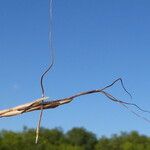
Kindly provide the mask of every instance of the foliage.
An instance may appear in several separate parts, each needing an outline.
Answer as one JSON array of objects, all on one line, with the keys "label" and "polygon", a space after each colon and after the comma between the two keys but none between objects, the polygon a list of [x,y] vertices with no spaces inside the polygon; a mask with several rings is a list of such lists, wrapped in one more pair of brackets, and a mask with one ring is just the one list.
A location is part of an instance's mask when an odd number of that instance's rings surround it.
[{"label": "foliage", "polygon": [[0,150],[35,150],[33,149],[42,150],[111,150],[150,150],[150,137],[145,136],[143,135],[139,135],[139,133],[135,131],[129,132],[131,133],[122,132],[118,135],[115,134],[108,138],[104,136],[98,139],[95,134],[92,133],[83,128],[74,128],[69,131],[65,134],[62,129],[58,128],[52,129],[41,128],[40,136],[40,140],[38,144],[37,145],[34,143],[35,139],[35,130],[33,129],[29,129],[25,126],[22,132],[16,132],[4,130],[0,131]]}]

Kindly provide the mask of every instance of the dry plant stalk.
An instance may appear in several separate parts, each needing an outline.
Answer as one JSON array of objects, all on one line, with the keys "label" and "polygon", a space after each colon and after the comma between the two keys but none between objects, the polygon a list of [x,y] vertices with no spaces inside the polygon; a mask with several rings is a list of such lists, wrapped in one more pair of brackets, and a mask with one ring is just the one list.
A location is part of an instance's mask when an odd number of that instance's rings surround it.
[{"label": "dry plant stalk", "polygon": [[131,94],[126,90],[124,86],[121,78],[120,78],[116,80],[111,84],[101,89],[97,89],[84,92],[79,93],[72,96],[61,99],[54,100],[50,101],[44,101],[48,99],[48,97],[46,97],[40,98],[32,102],[17,106],[9,109],[1,110],[0,111],[0,117],[8,117],[17,115],[33,111],[37,110],[41,110],[41,107],[43,107],[43,109],[52,109],[64,104],[70,103],[72,101],[76,98],[85,95],[97,93],[100,93],[104,95],[112,101],[116,102],[126,107],[128,106],[126,105],[130,105],[134,106],[140,110],[144,112],[146,112],[150,113],[149,111],[144,110],[137,105],[136,104],[123,101],[120,100],[116,98],[112,95],[105,91],[107,89],[113,86],[116,82],[120,81],[123,88],[130,96],[131,98]]}]

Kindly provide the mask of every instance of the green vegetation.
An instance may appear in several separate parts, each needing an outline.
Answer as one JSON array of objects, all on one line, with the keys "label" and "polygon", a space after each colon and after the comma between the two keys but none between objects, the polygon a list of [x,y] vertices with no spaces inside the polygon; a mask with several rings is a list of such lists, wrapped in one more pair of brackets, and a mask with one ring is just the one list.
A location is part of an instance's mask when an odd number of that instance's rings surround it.
[{"label": "green vegetation", "polygon": [[104,136],[98,139],[95,134],[92,133],[83,128],[74,128],[69,131],[65,133],[60,129],[59,128],[48,130],[50,129],[41,128],[40,136],[40,140],[38,144],[37,145],[34,143],[35,139],[35,130],[33,129],[29,129],[25,126],[22,132],[16,132],[8,131],[4,130],[0,131],[0,150],[36,150],[34,149],[41,150],[150,150],[150,137],[145,136],[143,135],[139,135],[138,132],[134,131],[127,133],[123,132],[118,135],[113,135],[109,138],[105,137]]}]

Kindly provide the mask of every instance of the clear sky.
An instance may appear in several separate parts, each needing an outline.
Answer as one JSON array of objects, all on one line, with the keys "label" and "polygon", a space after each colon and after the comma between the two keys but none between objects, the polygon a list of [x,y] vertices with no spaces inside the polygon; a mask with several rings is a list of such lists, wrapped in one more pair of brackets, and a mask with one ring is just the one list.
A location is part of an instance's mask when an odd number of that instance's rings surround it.
[{"label": "clear sky", "polygon": [[[55,54],[55,65],[44,81],[46,89],[46,95],[53,99],[62,98],[76,93],[82,91],[90,90],[104,87],[119,77],[123,78],[126,87],[133,96],[133,101],[145,109],[150,109],[150,72],[149,68],[150,64],[150,0],[58,0],[54,0],[53,9],[53,26]],[[48,0],[0,0],[0,92],[0,109],[8,108],[34,100],[42,96],[39,82],[40,76],[49,62],[50,52],[48,48]],[[114,133],[118,133],[121,131],[127,131],[136,130],[143,134],[150,135],[150,124],[138,118],[119,105],[111,102],[106,98],[99,94],[95,94],[81,97],[69,104],[53,109],[44,111],[42,126],[50,128],[61,127],[66,131],[74,127],[84,127],[100,136],[105,135],[109,136]],[[0,129],[21,130],[24,125],[35,128],[39,117],[39,112],[33,112],[14,117],[0,119]],[[124,93],[119,84],[115,85],[117,86],[108,91],[123,100],[130,101],[129,97]]]}]

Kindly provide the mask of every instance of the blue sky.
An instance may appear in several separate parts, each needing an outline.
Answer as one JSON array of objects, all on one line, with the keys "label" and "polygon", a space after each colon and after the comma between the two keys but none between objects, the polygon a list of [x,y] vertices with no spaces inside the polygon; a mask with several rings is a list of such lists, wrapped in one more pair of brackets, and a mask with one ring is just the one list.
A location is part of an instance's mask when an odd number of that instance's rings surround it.
[{"label": "blue sky", "polygon": [[[133,96],[133,101],[145,109],[150,109],[150,94],[149,90],[150,84],[149,80],[150,74],[149,66],[150,62],[150,0],[92,0],[54,0],[53,9],[53,25],[55,56],[56,61],[54,67],[44,81],[46,90],[46,95],[53,99],[62,98],[83,91],[101,88],[112,82],[114,80],[119,77],[123,79],[126,87]],[[50,52],[48,48],[48,0],[12,0],[1,0],[0,3],[0,96],[0,109],[4,109],[28,102],[37,98],[41,97],[41,91],[39,82],[40,76],[49,62]],[[61,127],[66,131],[74,127],[84,127],[100,136],[105,135],[109,136],[114,133],[118,133],[121,131],[127,131],[136,130],[143,134],[149,135],[150,124],[138,118],[119,105],[111,102],[102,95],[97,94],[81,97],[67,105],[62,106],[52,110],[45,110],[41,125],[48,128]],[[39,112],[33,112],[14,117],[0,119],[0,129],[21,130],[24,125],[35,128],[39,117]],[[123,100],[130,101],[129,97],[124,93],[119,84],[110,90],[110,92]]]}]

